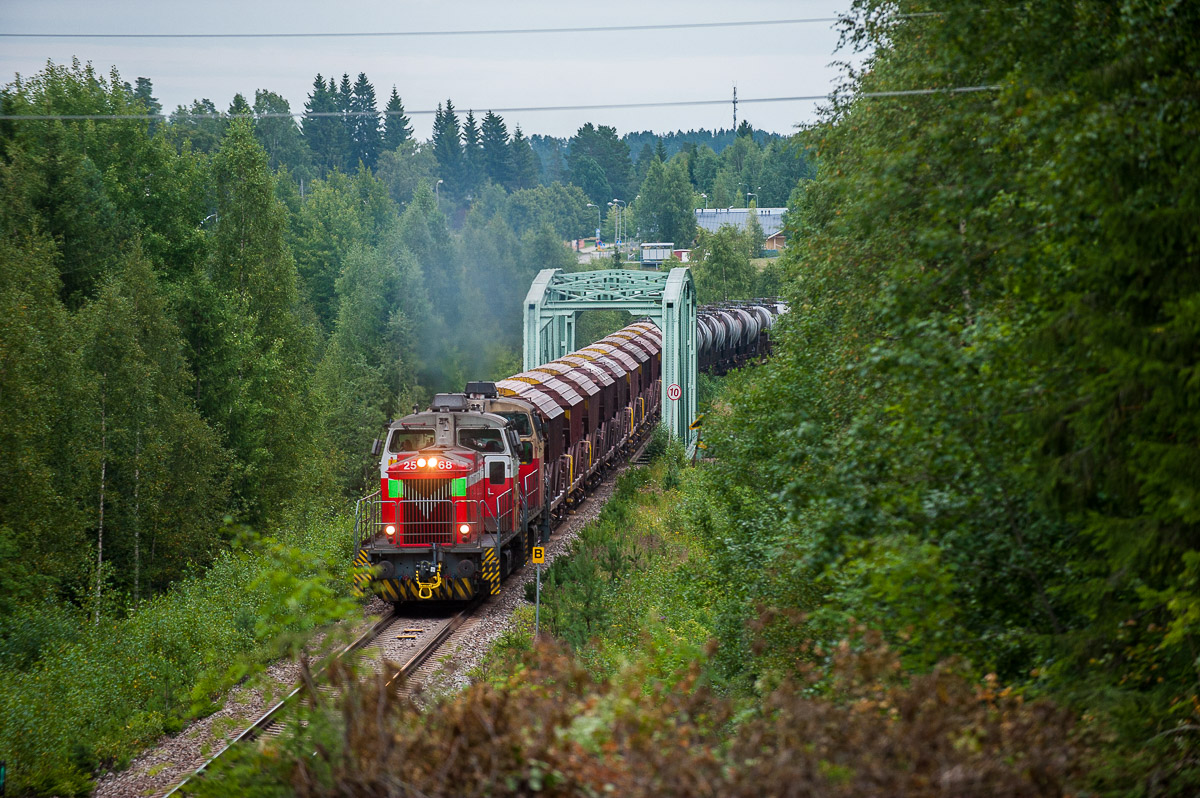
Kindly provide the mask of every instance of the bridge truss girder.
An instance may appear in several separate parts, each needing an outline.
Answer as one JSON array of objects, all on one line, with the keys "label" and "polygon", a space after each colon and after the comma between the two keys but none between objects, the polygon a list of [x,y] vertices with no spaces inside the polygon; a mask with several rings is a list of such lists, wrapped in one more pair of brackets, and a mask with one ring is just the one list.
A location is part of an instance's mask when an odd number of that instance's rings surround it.
[{"label": "bridge truss girder", "polygon": [[[697,304],[695,286],[689,269],[680,267],[666,273],[607,270],[567,273],[559,269],[543,269],[534,280],[523,306],[524,333],[523,368],[529,370],[576,350],[575,330],[579,313],[585,310],[625,310],[638,317],[648,317],[662,331],[662,420],[674,437],[685,442],[690,454],[695,447],[696,433],[689,429],[697,411]],[[680,397],[675,400],[668,398],[668,387],[673,384],[680,386]]]}]

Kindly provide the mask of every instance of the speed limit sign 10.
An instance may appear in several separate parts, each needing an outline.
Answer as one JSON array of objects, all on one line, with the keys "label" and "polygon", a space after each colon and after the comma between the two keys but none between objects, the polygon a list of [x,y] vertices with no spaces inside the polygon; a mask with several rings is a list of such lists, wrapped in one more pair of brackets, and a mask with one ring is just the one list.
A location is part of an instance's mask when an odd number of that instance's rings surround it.
[{"label": "speed limit sign 10", "polygon": [[672,401],[678,400],[681,396],[681,387],[677,384],[671,384],[667,389],[667,397]]}]

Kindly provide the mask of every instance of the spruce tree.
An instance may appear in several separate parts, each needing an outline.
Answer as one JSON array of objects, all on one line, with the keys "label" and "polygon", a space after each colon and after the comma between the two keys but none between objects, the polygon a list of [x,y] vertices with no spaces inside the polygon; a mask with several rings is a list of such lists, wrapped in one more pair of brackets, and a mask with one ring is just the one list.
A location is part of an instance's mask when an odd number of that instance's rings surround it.
[{"label": "spruce tree", "polygon": [[320,173],[324,174],[331,170],[342,168],[343,160],[345,131],[340,119],[336,116],[339,110],[336,93],[331,90],[332,79],[328,85],[322,75],[318,73],[314,79],[312,91],[305,106],[305,115],[303,121],[303,135]]},{"label": "spruce tree", "polygon": [[374,167],[382,147],[382,136],[380,128],[380,116],[377,108],[375,90],[364,73],[360,72],[353,87],[349,110],[351,157],[348,167],[352,170],[360,163],[369,169]]},{"label": "spruce tree", "polygon": [[385,110],[384,122],[383,149],[389,151],[393,151],[399,148],[404,142],[412,139],[413,133],[409,119],[405,114],[404,107],[394,85]]},{"label": "spruce tree", "polygon": [[451,101],[447,99],[444,107],[439,104],[436,113],[432,136],[432,148],[439,165],[439,174],[444,182],[444,189],[455,195],[460,195],[463,181],[463,150],[459,122]]},{"label": "spruce tree", "polygon": [[512,184],[513,156],[505,123],[501,117],[489,110],[483,119],[481,131],[481,144],[483,168],[488,178],[497,185],[508,187]]},{"label": "spruce tree", "polygon": [[513,134],[511,144],[513,164],[513,179],[511,189],[516,190],[530,188],[538,185],[539,168],[536,154],[533,151],[528,139],[524,136],[518,124]]},{"label": "spruce tree", "polygon": [[352,172],[357,164],[352,158],[353,154],[352,141],[353,136],[351,111],[353,96],[353,89],[348,73],[344,73],[336,90],[331,77],[331,88],[334,92],[338,110],[341,115],[342,145],[341,161],[340,170],[347,172]]},{"label": "spruce tree", "polygon": [[462,134],[464,150],[463,166],[464,176],[463,190],[468,195],[474,195],[484,179],[483,159],[481,133],[472,111],[468,110]]},{"label": "spruce tree", "polygon": [[[353,87],[348,73],[344,73],[341,79],[340,85],[336,89],[338,108],[344,115],[350,111],[353,98]],[[331,91],[333,88],[333,80],[331,77]]]}]

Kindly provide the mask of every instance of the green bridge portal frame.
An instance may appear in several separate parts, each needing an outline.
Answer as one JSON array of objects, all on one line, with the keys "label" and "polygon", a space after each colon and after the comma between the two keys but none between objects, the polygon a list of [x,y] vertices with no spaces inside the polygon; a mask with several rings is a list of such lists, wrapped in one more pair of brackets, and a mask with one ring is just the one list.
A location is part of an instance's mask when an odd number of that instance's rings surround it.
[{"label": "green bridge portal frame", "polygon": [[[689,268],[673,268],[668,274],[625,270],[606,270],[566,273],[559,269],[543,269],[535,279],[527,295],[523,309],[524,329],[523,369],[530,370],[576,350],[575,329],[579,313],[586,310],[625,310],[635,315],[648,317],[662,331],[662,420],[674,437],[684,442],[691,455],[697,434],[689,428],[695,418],[697,406],[697,299],[693,280]],[[680,391],[677,399],[668,398],[668,388],[678,384]]]}]

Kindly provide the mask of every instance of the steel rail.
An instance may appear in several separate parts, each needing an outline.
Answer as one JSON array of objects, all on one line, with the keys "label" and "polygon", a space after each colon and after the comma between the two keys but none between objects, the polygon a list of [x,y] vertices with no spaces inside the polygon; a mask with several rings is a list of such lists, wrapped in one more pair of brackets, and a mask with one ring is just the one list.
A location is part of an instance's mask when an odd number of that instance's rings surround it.
[{"label": "steel rail", "polygon": [[388,687],[397,679],[402,676],[409,677],[437,651],[445,641],[449,639],[473,614],[476,609],[484,602],[485,596],[478,596],[466,607],[458,613],[434,635],[430,642],[414,653],[386,683]]},{"label": "steel rail", "polygon": [[[202,773],[215,761],[236,744],[256,739],[261,732],[272,724],[287,705],[308,688],[302,682],[259,717],[195,770],[161,796],[167,798],[173,795],[194,777]],[[369,644],[386,628],[392,624],[397,616],[394,610],[391,614],[384,616],[337,653],[334,658],[340,658]]]}]

